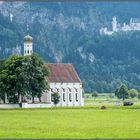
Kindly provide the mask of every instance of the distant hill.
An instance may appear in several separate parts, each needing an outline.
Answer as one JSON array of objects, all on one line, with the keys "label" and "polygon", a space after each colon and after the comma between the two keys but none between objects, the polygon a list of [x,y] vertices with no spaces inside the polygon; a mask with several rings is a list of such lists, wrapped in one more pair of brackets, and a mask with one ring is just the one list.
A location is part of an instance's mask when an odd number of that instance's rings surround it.
[{"label": "distant hill", "polygon": [[[126,84],[131,88],[132,87],[140,90],[140,54],[139,56],[140,48],[140,32],[136,31],[126,32],[122,32],[116,33],[111,36],[99,35],[99,29],[106,26],[111,29],[111,21],[113,16],[116,16],[121,24],[124,22],[128,23],[131,17],[140,18],[140,2],[130,2],[132,3],[124,2],[92,2],[74,3],[70,2],[64,3],[56,2],[58,3],[47,3],[35,2],[31,3],[23,2],[5,2],[0,5],[0,59],[8,58],[7,57],[12,54],[20,54],[23,50],[23,38],[27,33],[27,22],[29,25],[29,32],[32,37],[33,35],[34,47],[34,52],[38,53],[44,60],[46,62],[68,62],[73,64],[78,72],[83,82],[84,87],[85,91],[92,92],[90,91],[107,92],[113,92],[117,86],[119,86],[122,82]],[[14,15],[11,22],[10,15]]]}]

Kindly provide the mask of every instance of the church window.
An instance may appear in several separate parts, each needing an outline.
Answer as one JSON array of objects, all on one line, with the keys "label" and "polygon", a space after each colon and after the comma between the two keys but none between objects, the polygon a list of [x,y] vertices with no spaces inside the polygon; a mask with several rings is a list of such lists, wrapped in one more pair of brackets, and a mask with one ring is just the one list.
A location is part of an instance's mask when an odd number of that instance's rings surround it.
[{"label": "church window", "polygon": [[26,51],[25,49],[25,53],[26,55]]},{"label": "church window", "polygon": [[65,93],[63,93],[63,100],[65,103]]},{"label": "church window", "polygon": [[27,52],[29,55],[29,50]]},{"label": "church window", "polygon": [[69,87],[69,92],[71,92],[71,89]]},{"label": "church window", "polygon": [[72,101],[71,96],[71,92],[69,95],[69,101],[71,102]]},{"label": "church window", "polygon": [[76,87],[75,89],[76,93],[78,91]]},{"label": "church window", "polygon": [[65,89],[63,87],[63,92],[65,92]]},{"label": "church window", "polygon": [[76,101],[78,101],[78,94],[76,92],[75,97],[76,95]]}]

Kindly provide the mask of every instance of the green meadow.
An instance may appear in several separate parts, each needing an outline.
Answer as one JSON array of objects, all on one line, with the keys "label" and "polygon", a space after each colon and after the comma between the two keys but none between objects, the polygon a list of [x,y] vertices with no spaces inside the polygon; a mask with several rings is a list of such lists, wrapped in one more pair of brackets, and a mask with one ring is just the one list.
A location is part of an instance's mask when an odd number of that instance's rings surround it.
[{"label": "green meadow", "polygon": [[[129,107],[115,106],[107,105],[107,109],[103,110],[99,109],[98,105],[96,106],[74,107],[57,108],[43,109],[0,109],[0,138],[140,138],[140,105],[136,103],[136,105]],[[87,102],[88,105],[88,101]]]}]

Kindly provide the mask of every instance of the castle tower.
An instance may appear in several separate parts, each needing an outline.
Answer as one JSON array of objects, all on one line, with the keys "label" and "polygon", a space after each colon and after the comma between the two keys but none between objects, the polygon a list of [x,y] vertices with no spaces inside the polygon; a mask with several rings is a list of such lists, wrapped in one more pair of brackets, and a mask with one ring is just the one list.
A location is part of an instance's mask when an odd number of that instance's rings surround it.
[{"label": "castle tower", "polygon": [[28,55],[32,55],[33,51],[33,42],[32,44],[33,38],[29,35],[28,35],[24,37],[24,56]]},{"label": "castle tower", "polygon": [[117,22],[116,17],[113,17],[112,24],[112,31],[115,32],[117,31]]}]

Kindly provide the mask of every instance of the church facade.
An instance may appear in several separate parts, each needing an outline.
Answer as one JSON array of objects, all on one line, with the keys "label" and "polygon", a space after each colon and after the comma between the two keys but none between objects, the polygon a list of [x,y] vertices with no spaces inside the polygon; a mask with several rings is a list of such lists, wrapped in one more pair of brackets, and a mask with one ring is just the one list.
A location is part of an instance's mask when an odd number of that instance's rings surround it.
[{"label": "church facade", "polygon": [[[79,77],[77,73],[72,64],[54,63],[48,63],[50,64],[45,64],[48,68],[50,72],[49,77],[48,75],[48,80],[50,87],[49,91],[48,91],[44,93],[43,94],[41,98],[42,103],[51,104],[51,106],[54,106],[54,104],[52,101],[52,95],[54,92],[58,92],[60,97],[60,100],[57,106],[82,106],[84,105],[83,90],[82,86],[82,82]],[[33,38],[30,36],[28,35],[24,37],[24,56],[29,55],[31,55],[33,52]],[[37,98],[36,101],[38,101]]]},{"label": "church facade", "polygon": [[43,102],[51,103],[52,106],[53,104],[51,96],[54,92],[58,92],[60,96],[60,103],[59,101],[58,106],[82,106],[84,105],[82,93],[82,83],[74,68],[72,64],[46,64],[50,72],[50,74],[48,78],[50,85],[50,90],[46,93],[43,94],[42,99]]}]

